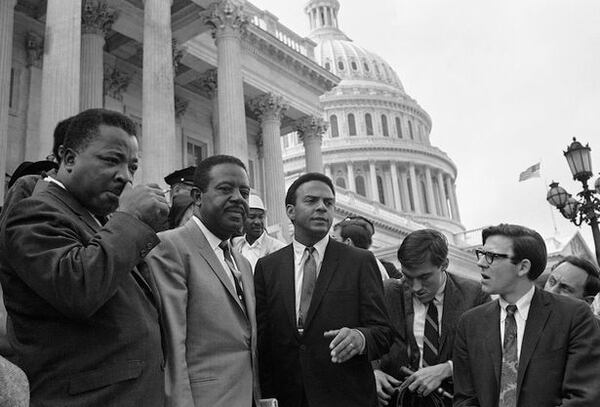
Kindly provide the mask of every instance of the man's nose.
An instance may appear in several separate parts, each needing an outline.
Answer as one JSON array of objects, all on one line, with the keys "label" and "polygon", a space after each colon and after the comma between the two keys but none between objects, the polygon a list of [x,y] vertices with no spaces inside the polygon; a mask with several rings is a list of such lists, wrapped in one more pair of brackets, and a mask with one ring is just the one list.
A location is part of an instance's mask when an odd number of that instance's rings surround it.
[{"label": "man's nose", "polygon": [[415,279],[411,281],[412,289],[415,292],[417,292],[421,290],[423,286],[422,285],[421,281],[419,279]]},{"label": "man's nose", "polygon": [[121,165],[117,174],[117,178],[121,181],[125,183],[129,182],[133,182],[133,174],[129,167],[130,166],[126,164],[122,164],[124,165]]}]

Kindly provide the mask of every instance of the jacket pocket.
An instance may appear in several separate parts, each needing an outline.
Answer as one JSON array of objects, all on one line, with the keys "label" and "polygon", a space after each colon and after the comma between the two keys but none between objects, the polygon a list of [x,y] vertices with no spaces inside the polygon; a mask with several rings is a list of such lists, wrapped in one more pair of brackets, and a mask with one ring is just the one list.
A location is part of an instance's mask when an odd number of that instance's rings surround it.
[{"label": "jacket pocket", "polygon": [[74,395],[104,387],[120,382],[137,378],[142,372],[144,365],[144,361],[136,360],[132,360],[126,362],[114,364],[76,375],[70,379],[69,386],[69,394]]}]

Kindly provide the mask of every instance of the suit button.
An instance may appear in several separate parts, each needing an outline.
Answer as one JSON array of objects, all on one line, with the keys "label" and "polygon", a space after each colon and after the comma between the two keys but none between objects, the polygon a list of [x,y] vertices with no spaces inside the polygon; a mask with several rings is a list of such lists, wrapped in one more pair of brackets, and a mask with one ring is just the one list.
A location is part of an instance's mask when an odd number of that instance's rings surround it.
[{"label": "suit button", "polygon": [[306,346],[304,345],[300,345],[300,350],[302,351],[306,351]]}]

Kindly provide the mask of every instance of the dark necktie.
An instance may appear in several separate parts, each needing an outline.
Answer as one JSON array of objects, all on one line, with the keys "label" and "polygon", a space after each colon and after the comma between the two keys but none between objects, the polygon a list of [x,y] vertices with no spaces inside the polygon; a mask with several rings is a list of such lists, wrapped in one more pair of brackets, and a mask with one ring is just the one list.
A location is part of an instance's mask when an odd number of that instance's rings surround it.
[{"label": "dark necktie", "polygon": [[511,304],[506,307],[506,315],[504,333],[502,360],[502,366],[500,382],[499,407],[516,407],[517,396],[516,398],[518,368],[517,345],[517,327],[514,315],[517,310],[516,305]]},{"label": "dark necktie", "polygon": [[438,364],[439,340],[438,315],[438,310],[433,300],[429,303],[425,320],[425,325],[423,343],[423,367],[432,366]]},{"label": "dark necktie", "polygon": [[316,261],[313,254],[315,249],[314,247],[308,247],[304,250],[307,254],[303,267],[303,277],[300,303],[298,321],[298,329],[300,333],[303,333],[304,327],[304,323],[310,304],[316,281]]},{"label": "dark necktie", "polygon": [[229,269],[232,274],[236,293],[244,309],[245,309],[244,295],[243,292],[241,280],[241,273],[237,269],[234,264],[231,254],[231,250],[229,244],[227,240],[220,242],[219,246],[223,252],[225,261]]}]

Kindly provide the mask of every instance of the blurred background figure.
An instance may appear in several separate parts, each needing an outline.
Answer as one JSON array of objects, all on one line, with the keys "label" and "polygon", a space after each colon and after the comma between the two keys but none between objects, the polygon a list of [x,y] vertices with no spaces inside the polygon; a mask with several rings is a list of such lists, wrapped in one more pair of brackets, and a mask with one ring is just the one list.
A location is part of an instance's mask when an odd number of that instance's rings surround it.
[{"label": "blurred background figure", "polygon": [[258,259],[283,248],[286,244],[272,237],[267,234],[265,229],[266,209],[263,202],[259,196],[251,194],[249,200],[249,212],[244,224],[244,235],[233,238],[233,247],[240,252],[250,262],[253,272]]},{"label": "blurred background figure", "polygon": [[170,186],[170,199],[172,203],[175,197],[181,195],[191,197],[191,191],[194,185],[194,178],[195,166],[191,166],[189,167],[174,171],[174,172],[164,177],[164,181]]},{"label": "blurred background figure", "polygon": [[175,196],[172,200],[172,204],[169,213],[168,217],[169,229],[173,229],[180,226],[184,225],[193,215],[193,198],[190,196],[182,193]]},{"label": "blurred background figure", "polygon": [[569,255],[554,265],[544,287],[546,291],[570,297],[584,301],[591,305],[595,297],[600,291],[600,272],[597,267],[592,262],[577,256]]}]

